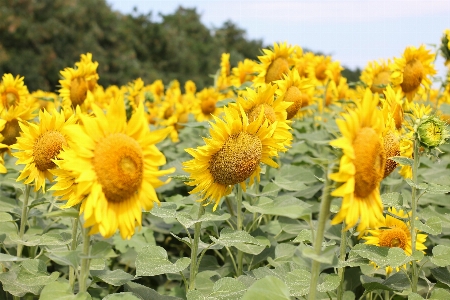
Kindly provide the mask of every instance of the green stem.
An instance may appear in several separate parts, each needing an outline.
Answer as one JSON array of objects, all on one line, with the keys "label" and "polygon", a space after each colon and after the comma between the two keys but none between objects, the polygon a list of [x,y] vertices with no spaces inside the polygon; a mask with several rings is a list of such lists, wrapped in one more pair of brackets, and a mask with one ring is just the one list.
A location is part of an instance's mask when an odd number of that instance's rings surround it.
[{"label": "green stem", "polygon": [[[237,205],[236,213],[237,217],[237,231],[241,231],[243,227],[242,206],[242,189],[240,185],[239,184],[235,187],[237,187],[236,201]],[[238,277],[242,275],[243,267],[243,253],[242,251],[238,249],[237,256],[237,261],[238,267],[236,276]]]},{"label": "green stem", "polygon": [[[200,240],[201,228],[202,222],[197,222],[196,224],[195,222],[194,233],[194,238],[193,243],[191,246],[191,264],[190,269],[189,286],[189,290],[194,290],[195,288],[195,280],[197,272],[197,259],[199,240]],[[200,203],[198,214],[198,218],[197,220],[201,218],[205,211],[205,207],[201,204]]]},{"label": "green stem", "polygon": [[79,292],[86,292],[87,290],[87,281],[89,276],[90,254],[90,243],[89,228],[84,228],[83,231],[83,256],[81,260],[81,268],[79,282]]},{"label": "green stem", "polygon": [[[417,190],[416,186],[418,183],[418,167],[420,162],[419,145],[418,137],[415,135],[414,144],[414,150],[413,154],[414,156],[414,160],[412,168],[412,180],[413,182],[411,198],[411,210],[412,208],[411,215],[410,225],[411,235],[411,247],[412,251],[416,251],[416,235],[415,224],[417,212],[417,198],[416,200]],[[417,266],[416,261],[412,261],[412,292],[417,292],[418,274]]]},{"label": "green stem", "polygon": [[[318,223],[316,234],[314,241],[314,252],[318,258],[321,254],[323,240],[324,236],[325,226],[328,219],[330,213],[330,209],[331,199],[330,194],[328,190],[330,185],[330,180],[326,171],[326,178],[325,185],[323,191],[319,214],[319,218]],[[319,277],[320,269],[320,262],[314,259],[312,262],[311,271],[311,275],[310,290],[308,298],[310,300],[316,300],[316,291]]]},{"label": "green stem", "polygon": [[[345,228],[344,224],[342,224],[341,233],[341,237],[340,252],[339,261],[344,262],[346,258],[347,238],[347,232]],[[338,269],[338,273],[340,280],[340,284],[338,288],[338,292],[337,296],[338,300],[342,300],[343,295],[344,291],[344,281],[345,267],[342,267]]]},{"label": "green stem", "polygon": [[[22,211],[20,223],[19,236],[19,237],[22,242],[24,234],[27,221],[28,217],[27,218],[28,210],[28,204],[31,187],[32,186],[27,184],[25,188],[25,194],[22,207]],[[24,245],[22,244],[18,244],[17,249],[17,257],[21,257]]]},{"label": "green stem", "polygon": [[[78,227],[79,219],[78,217],[74,219],[72,225],[72,240],[70,248],[71,252],[72,251],[76,250],[77,245],[77,241]],[[71,288],[72,293],[74,289],[75,277],[76,279],[75,272],[76,272],[74,268],[75,267],[70,266],[69,269],[69,284]]]}]

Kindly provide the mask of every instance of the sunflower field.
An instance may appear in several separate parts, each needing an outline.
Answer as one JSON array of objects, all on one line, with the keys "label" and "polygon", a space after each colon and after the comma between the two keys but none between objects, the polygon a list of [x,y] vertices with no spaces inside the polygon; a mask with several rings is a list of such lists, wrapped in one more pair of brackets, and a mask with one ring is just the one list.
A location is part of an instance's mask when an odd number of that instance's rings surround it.
[{"label": "sunflower field", "polygon": [[307,52],[297,45],[277,43],[262,52],[257,60],[244,59],[232,67],[229,53],[223,53],[211,85],[200,90],[192,80],[145,83],[140,77],[123,86],[103,86],[99,85],[98,63],[90,52],[81,54],[78,61],[62,70],[56,93],[41,90],[29,91],[24,82],[24,74],[3,74],[0,89],[0,288],[0,299],[84,300],[93,299],[148,300],[283,299],[444,299],[450,297],[450,131],[447,124],[450,119],[450,69],[447,78],[437,78],[434,63],[438,55],[443,56],[450,67],[450,30],[445,30],[439,49],[423,45],[407,47],[398,57],[369,62],[357,82],[348,82],[341,74],[343,67],[331,57]]}]

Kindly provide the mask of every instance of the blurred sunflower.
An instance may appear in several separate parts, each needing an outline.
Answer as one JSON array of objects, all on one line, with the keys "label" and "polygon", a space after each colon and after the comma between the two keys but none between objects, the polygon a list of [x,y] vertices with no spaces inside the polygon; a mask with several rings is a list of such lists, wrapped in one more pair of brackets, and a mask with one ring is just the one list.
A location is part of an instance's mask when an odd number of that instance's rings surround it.
[{"label": "blurred sunflower", "polygon": [[36,90],[30,94],[30,96],[33,100],[35,102],[38,104],[39,109],[43,110],[52,111],[55,109],[59,108],[60,105],[58,95],[52,92],[48,92],[40,90]]},{"label": "blurred sunflower", "polygon": [[29,106],[28,101],[29,92],[27,87],[24,83],[24,76],[21,77],[18,75],[14,78],[12,74],[6,72],[2,77],[2,81],[0,85],[0,96],[1,94],[0,110],[7,109],[17,106],[22,105]]},{"label": "blurred sunflower", "polygon": [[273,49],[262,49],[264,55],[258,57],[261,63],[257,65],[256,72],[258,72],[257,76],[254,80],[255,85],[266,84],[272,82],[276,80],[282,79],[283,74],[287,74],[289,72],[290,66],[294,65],[295,62],[291,56],[294,50],[294,47],[292,47],[285,42],[280,44],[274,43]]},{"label": "blurred sunflower", "polygon": [[222,53],[221,58],[220,68],[216,84],[218,90],[223,90],[227,88],[231,85],[230,80],[230,72],[231,68],[230,63],[230,53]]},{"label": "blurred sunflower", "polygon": [[[412,255],[411,233],[409,221],[406,223],[394,216],[396,216],[402,219],[410,218],[410,214],[405,213],[402,209],[398,211],[394,208],[388,208],[389,214],[385,216],[379,225],[380,229],[367,230],[366,233],[371,234],[363,237],[361,237],[367,241],[364,243],[381,247],[387,247],[391,248],[396,247],[403,249],[408,256]],[[416,250],[422,251],[428,248],[424,244],[428,235],[425,234],[417,233]],[[389,274],[394,270],[389,265],[386,269],[386,273]],[[399,271],[398,267],[395,271]],[[403,266],[405,269],[406,265]]]},{"label": "blurred sunflower", "polygon": [[[286,110],[293,105],[287,101],[283,101],[282,97],[275,98],[275,92],[277,89],[277,85],[269,85],[269,84],[256,89],[247,88],[245,93],[240,97],[238,97],[237,101],[247,115],[249,122],[252,122],[258,118],[262,110],[264,111],[264,115],[270,125],[276,123],[276,128],[272,137],[278,141],[281,141],[285,147],[291,147],[293,137],[290,125],[293,122],[287,119],[287,114]],[[285,148],[283,151],[287,151],[287,148]]]},{"label": "blurred sunflower", "polygon": [[3,137],[2,143],[8,147],[0,147],[0,153],[2,153],[9,150],[10,146],[16,143],[17,139],[20,135],[21,130],[20,123],[25,121],[29,121],[35,117],[35,115],[33,112],[33,108],[30,108],[23,105],[17,106],[11,106],[8,110],[4,109],[0,112],[0,119],[6,121],[3,128],[0,133]]},{"label": "blurred sunflower", "polygon": [[383,217],[382,212],[383,208],[380,196],[379,186],[384,174],[386,156],[381,136],[384,126],[381,111],[377,109],[378,98],[373,96],[370,90],[366,89],[364,97],[355,109],[343,115],[343,119],[335,120],[343,136],[330,142],[332,146],[342,149],[343,154],[340,160],[339,171],[328,176],[333,180],[342,184],[330,194],[334,197],[343,197],[341,209],[332,220],[332,224],[337,224],[345,220],[347,230],[359,223],[357,229],[361,234],[367,228],[375,228]]},{"label": "blurred sunflower", "polygon": [[215,123],[211,122],[210,138],[204,138],[206,145],[184,150],[193,156],[192,160],[183,163],[184,170],[189,173],[191,181],[186,184],[195,187],[190,193],[199,193],[202,201],[206,201],[206,205],[215,202],[213,210],[216,209],[222,197],[229,194],[235,184],[240,184],[242,188],[246,190],[246,179],[250,179],[249,185],[252,185],[255,180],[259,181],[260,167],[261,162],[273,167],[278,167],[271,157],[277,156],[277,151],[283,149],[283,144],[272,137],[276,124],[269,125],[261,109],[259,116],[251,123],[242,108],[238,104],[238,110],[225,107],[224,120],[214,116]]},{"label": "blurred sunflower", "polygon": [[445,60],[445,64],[446,66],[450,66],[450,29],[446,29],[444,32],[444,33],[441,40],[441,45],[440,47],[441,53]]},{"label": "blurred sunflower", "polygon": [[88,70],[84,64],[79,64],[77,68],[66,68],[60,72],[63,78],[63,79],[59,81],[61,88],[59,90],[59,94],[62,99],[62,105],[65,109],[68,108],[76,108],[76,106],[82,107],[82,111],[87,111],[90,103],[94,101],[91,91],[89,89],[88,82],[86,81],[86,77],[88,73]]},{"label": "blurred sunflower", "polygon": [[384,90],[384,100],[382,100],[383,111],[385,111],[386,116],[389,112],[394,120],[396,130],[401,130],[404,119],[403,103],[403,99],[401,91],[397,90],[397,93],[389,84]]},{"label": "blurred sunflower", "polygon": [[328,71],[332,67],[331,56],[326,56],[321,55],[319,56],[314,56],[310,62],[309,61],[308,67],[306,71],[307,73],[307,77],[313,81],[315,85],[320,85],[324,86],[329,80],[334,79],[329,76],[333,74]]},{"label": "blurred sunflower", "polygon": [[35,191],[42,189],[45,193],[45,184],[47,178],[51,183],[53,180],[53,174],[49,171],[57,166],[53,161],[72,137],[65,131],[66,125],[75,124],[75,120],[74,116],[70,117],[66,122],[64,112],[58,113],[55,109],[51,114],[46,111],[39,111],[39,124],[34,124],[29,122],[23,123],[19,123],[21,130],[22,128],[21,136],[17,138],[17,143],[10,147],[19,151],[12,153],[17,159],[16,164],[24,164],[25,166],[16,181],[20,181],[25,179],[24,183],[29,184],[34,181],[34,185]]},{"label": "blurred sunflower", "polygon": [[[136,226],[141,226],[142,220],[142,209],[150,211],[155,203],[160,203],[154,189],[170,181],[160,181],[158,177],[171,173],[175,169],[159,170],[166,162],[165,156],[154,145],[165,138],[168,130],[158,130],[150,132],[144,114],[143,106],[139,105],[136,111],[127,123],[124,103],[120,99],[116,99],[111,102],[106,114],[96,105],[92,106],[95,118],[85,115],[80,116],[81,124],[69,125],[66,129],[73,139],[68,143],[69,147],[60,153],[58,164],[62,170],[70,171],[70,176],[59,179],[70,183],[70,177],[74,177],[76,185],[74,197],[68,205],[72,206],[81,202],[80,213],[84,213],[84,227],[91,227],[90,234],[100,233],[103,237],[111,237],[119,228],[122,238],[131,238],[135,231]],[[69,195],[69,191],[60,185],[60,190]]]},{"label": "blurred sunflower", "polygon": [[427,90],[430,88],[431,82],[430,75],[436,74],[433,63],[435,56],[430,50],[426,50],[424,45],[422,45],[418,48],[414,47],[407,47],[404,52],[401,58],[394,58],[395,62],[390,67],[392,73],[390,78],[392,83],[396,89],[400,89],[409,101],[411,102],[414,96],[421,86],[422,84]]},{"label": "blurred sunflower", "polygon": [[192,109],[192,113],[195,117],[198,122],[203,122],[201,121],[209,120],[213,118],[213,116],[217,116],[221,114],[223,109],[218,107],[217,104],[218,101],[223,99],[225,97],[220,93],[213,87],[208,87],[210,88],[205,88],[200,91],[196,95],[197,100],[195,105]]},{"label": "blurred sunflower", "polygon": [[126,86],[125,99],[127,100],[127,104],[132,108],[132,111],[135,111],[138,106],[142,103],[144,102],[144,98],[143,93],[144,83],[142,79],[138,78],[132,82],[128,83],[127,88]]},{"label": "blurred sunflower", "polygon": [[237,67],[233,67],[231,72],[232,72],[230,76],[230,84],[236,87],[239,87],[246,82],[250,82],[254,80],[257,66],[257,64],[255,61],[248,59],[244,59],[244,61],[239,61]]},{"label": "blurred sunflower", "polygon": [[379,93],[377,94],[383,93],[386,88],[390,83],[390,78],[391,74],[390,67],[391,61],[380,60],[380,61],[370,61],[362,72],[360,77],[361,81],[365,83],[369,87],[373,93]]}]

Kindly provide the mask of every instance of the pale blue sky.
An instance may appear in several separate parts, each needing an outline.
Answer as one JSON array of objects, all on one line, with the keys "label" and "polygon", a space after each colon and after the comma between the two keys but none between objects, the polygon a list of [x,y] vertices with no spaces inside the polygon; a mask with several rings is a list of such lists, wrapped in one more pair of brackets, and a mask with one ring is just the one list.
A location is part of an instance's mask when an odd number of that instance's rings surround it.
[{"label": "pale blue sky", "polygon": [[[266,45],[284,41],[317,51],[332,55],[333,59],[340,61],[342,65],[352,68],[364,68],[368,61],[383,58],[399,57],[407,46],[419,46],[423,43],[439,45],[444,29],[450,29],[450,0],[391,0],[387,1],[365,0],[349,0],[345,1],[327,0],[300,0],[296,1],[290,0],[273,1],[261,0],[238,1],[232,0],[225,1],[211,0],[166,0],[162,1],[150,0],[107,0],[113,9],[125,13],[131,13],[135,6],[141,14],[152,11],[153,20],[159,21],[158,13],[171,14],[181,5],[186,8],[196,8],[204,24],[210,28],[219,27],[227,20],[231,20],[247,32],[247,38],[262,39]],[[444,74],[443,58],[439,57],[435,63],[440,75]]]}]

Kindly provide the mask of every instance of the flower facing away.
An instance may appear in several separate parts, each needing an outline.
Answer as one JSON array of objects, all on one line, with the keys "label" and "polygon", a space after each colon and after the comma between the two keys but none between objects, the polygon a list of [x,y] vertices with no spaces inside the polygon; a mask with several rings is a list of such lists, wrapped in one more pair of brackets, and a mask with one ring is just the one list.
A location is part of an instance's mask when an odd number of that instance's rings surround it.
[{"label": "flower facing away", "polygon": [[448,128],[447,130],[446,122],[441,120],[436,116],[432,115],[430,116],[425,116],[420,119],[416,121],[415,131],[419,139],[421,145],[428,148],[435,148],[445,143],[450,136]]},{"label": "flower facing away", "polygon": [[359,223],[357,230],[361,233],[367,228],[375,228],[382,218],[382,205],[379,188],[380,183],[383,178],[386,159],[386,155],[381,136],[384,126],[381,111],[377,109],[378,101],[367,88],[362,102],[357,104],[356,108],[343,115],[344,119],[340,119],[336,121],[343,136],[330,142],[332,146],[342,149],[343,154],[340,159],[339,171],[330,175],[330,179],[342,184],[330,195],[343,198],[341,209],[332,220],[332,224],[337,224],[345,220],[347,230]]},{"label": "flower facing away", "polygon": [[[397,211],[394,207],[388,209],[391,215],[386,215],[383,221],[378,229],[369,230],[365,233],[370,234],[363,237],[361,237],[367,241],[364,243],[381,247],[390,247],[388,248],[397,247],[403,249],[408,256],[412,256],[412,251],[411,234],[409,222],[405,222],[399,219],[406,219],[411,217],[402,210]],[[422,251],[428,248],[423,244],[426,241],[427,235],[425,234],[417,233],[416,238],[416,250]],[[394,270],[389,265],[386,269],[386,273],[389,274]],[[396,268],[398,272],[400,268]]]},{"label": "flower facing away", "polygon": [[25,166],[17,180],[18,181],[25,179],[25,185],[34,181],[36,191],[42,188],[45,193],[45,183],[47,178],[51,183],[53,180],[53,174],[49,171],[57,167],[53,161],[65,145],[66,146],[71,137],[65,129],[67,125],[75,124],[75,120],[74,116],[70,117],[66,122],[64,112],[59,113],[55,110],[51,114],[46,111],[39,111],[39,124],[27,123],[19,123],[22,130],[21,136],[17,138],[17,143],[10,147],[19,151],[13,153],[14,156],[18,158],[16,164],[24,164]]},{"label": "flower facing away", "polygon": [[[76,124],[67,126],[66,130],[73,140],[68,143],[69,147],[60,153],[57,163],[61,169],[69,172],[55,178],[58,182],[52,190],[59,192],[71,200],[64,207],[68,207],[81,203],[80,214],[84,212],[85,228],[91,227],[90,234],[100,233],[103,237],[111,237],[119,228],[122,238],[131,238],[135,231],[136,226],[141,226],[142,220],[142,209],[151,210],[154,204],[159,202],[155,189],[169,181],[162,182],[158,177],[171,173],[175,169],[159,170],[166,162],[165,156],[154,145],[165,138],[168,130],[150,131],[145,118],[143,106],[139,106],[128,122],[126,116],[124,102],[119,98],[112,101],[106,114],[96,105],[91,106],[96,117],[84,115],[80,116],[81,125]],[[73,184],[73,192],[62,183]]]},{"label": "flower facing away", "polygon": [[206,145],[185,149],[189,154],[193,156],[192,160],[183,163],[184,170],[190,174],[191,181],[186,184],[196,187],[189,193],[199,193],[202,201],[207,201],[206,204],[214,202],[214,210],[216,209],[222,197],[229,194],[235,184],[241,184],[242,189],[246,190],[246,179],[250,179],[250,186],[256,178],[259,182],[260,166],[261,162],[273,167],[279,167],[271,158],[277,155],[277,151],[283,149],[283,143],[276,140],[272,137],[276,127],[276,122],[271,125],[264,118],[263,110],[261,110],[259,116],[251,123],[241,106],[238,110],[225,107],[224,120],[214,116],[215,123],[211,122],[210,138],[204,138]]},{"label": "flower facing away", "polygon": [[272,50],[268,49],[263,49],[264,55],[258,57],[261,63],[256,67],[258,74],[256,78],[255,76],[254,82],[256,85],[270,83],[276,80],[282,79],[283,75],[288,73],[291,66],[295,63],[292,57],[293,52],[295,48],[285,43],[279,43],[281,44],[274,43],[274,46]]},{"label": "flower facing away", "polygon": [[383,93],[387,86],[389,85],[391,72],[389,66],[391,63],[389,59],[386,63],[385,59],[380,61],[373,61],[369,62],[365,69],[363,70],[360,78],[371,90],[374,93]]}]

